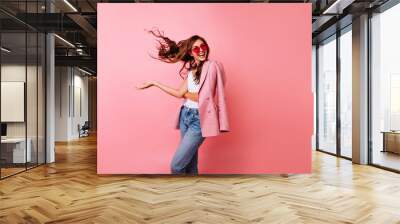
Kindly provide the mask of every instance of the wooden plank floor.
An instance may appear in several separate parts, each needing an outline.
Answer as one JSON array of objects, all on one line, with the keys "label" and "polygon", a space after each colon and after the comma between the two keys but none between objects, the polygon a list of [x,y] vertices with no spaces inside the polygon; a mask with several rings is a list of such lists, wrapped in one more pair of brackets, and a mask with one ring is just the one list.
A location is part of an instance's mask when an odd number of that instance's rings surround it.
[{"label": "wooden plank floor", "polygon": [[313,175],[291,175],[287,177],[276,175],[234,175],[190,177],[117,175],[113,176],[96,176],[96,137],[90,137],[66,144],[57,144],[56,163],[40,167],[7,179],[0,181],[0,223],[175,223],[339,223],[364,223],[379,224],[400,223],[400,175],[368,166],[353,165],[351,162],[318,152],[313,153]]}]

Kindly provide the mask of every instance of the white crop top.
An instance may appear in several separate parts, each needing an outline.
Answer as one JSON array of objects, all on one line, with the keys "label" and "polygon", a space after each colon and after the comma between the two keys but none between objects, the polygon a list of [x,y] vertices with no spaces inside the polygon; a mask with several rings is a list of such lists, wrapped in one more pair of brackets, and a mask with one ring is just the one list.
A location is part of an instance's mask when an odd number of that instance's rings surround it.
[{"label": "white crop top", "polygon": [[[194,80],[194,77],[192,72],[191,70],[188,74],[187,86],[188,92],[193,93],[198,93],[199,89],[199,84],[196,84]],[[190,100],[191,99],[186,99],[185,103],[183,104],[187,107],[192,108],[198,108],[198,102]]]}]

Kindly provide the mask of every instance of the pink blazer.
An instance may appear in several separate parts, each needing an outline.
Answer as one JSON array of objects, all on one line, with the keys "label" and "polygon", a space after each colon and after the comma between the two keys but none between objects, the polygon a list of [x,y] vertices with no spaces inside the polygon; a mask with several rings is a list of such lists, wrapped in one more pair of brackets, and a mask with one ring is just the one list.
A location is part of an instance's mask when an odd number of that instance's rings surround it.
[{"label": "pink blazer", "polygon": [[[207,137],[216,136],[223,132],[229,131],[229,126],[228,115],[224,91],[224,88],[226,81],[224,70],[222,64],[216,61],[212,60],[207,60],[203,65],[202,71],[199,84],[200,84],[199,95],[199,106],[200,124],[203,137]],[[176,128],[179,129],[179,120],[180,110],[178,116],[176,123]]]}]

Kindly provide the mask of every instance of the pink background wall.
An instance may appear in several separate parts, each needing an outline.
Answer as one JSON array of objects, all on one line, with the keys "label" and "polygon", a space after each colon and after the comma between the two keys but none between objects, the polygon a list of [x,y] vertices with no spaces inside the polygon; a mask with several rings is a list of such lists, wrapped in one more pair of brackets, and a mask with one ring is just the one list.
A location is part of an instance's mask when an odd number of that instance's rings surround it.
[{"label": "pink background wall", "polygon": [[165,84],[178,87],[181,80],[178,73],[181,64],[166,64],[150,58],[147,54],[155,51],[154,37],[144,31],[155,27],[164,31],[166,35],[175,40],[185,39],[195,34],[202,36],[207,40],[210,47],[210,58],[218,60],[224,64],[227,80],[226,92],[232,132],[207,139],[200,149],[199,162],[199,173],[255,174],[264,173],[305,173],[311,171],[311,140],[313,124],[313,102],[311,88],[311,4],[149,4],[142,4],[98,4],[98,168],[98,174],[145,174],[170,173],[169,164],[179,142],[179,131],[174,129],[174,122],[182,100],[167,95],[156,88],[139,91],[134,88],[137,84],[150,80],[157,80]]}]

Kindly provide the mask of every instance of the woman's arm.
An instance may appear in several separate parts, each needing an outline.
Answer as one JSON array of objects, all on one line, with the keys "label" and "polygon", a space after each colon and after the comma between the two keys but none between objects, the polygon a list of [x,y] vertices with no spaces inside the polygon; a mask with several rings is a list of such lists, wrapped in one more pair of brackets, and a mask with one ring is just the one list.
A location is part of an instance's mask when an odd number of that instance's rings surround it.
[{"label": "woman's arm", "polygon": [[157,82],[154,82],[154,86],[158,87],[159,88],[166,93],[172,96],[174,96],[178,98],[182,98],[187,91],[187,79],[184,79],[181,84],[179,89],[175,89],[162,84]]},{"label": "woman's arm", "polygon": [[143,89],[148,88],[152,86],[155,86],[159,88],[163,91],[170,95],[178,98],[182,98],[187,91],[187,79],[186,79],[182,81],[182,82],[179,89],[175,89],[168,86],[162,84],[158,82],[150,81],[152,82],[150,82],[145,83],[141,86],[136,87],[139,89]]}]

